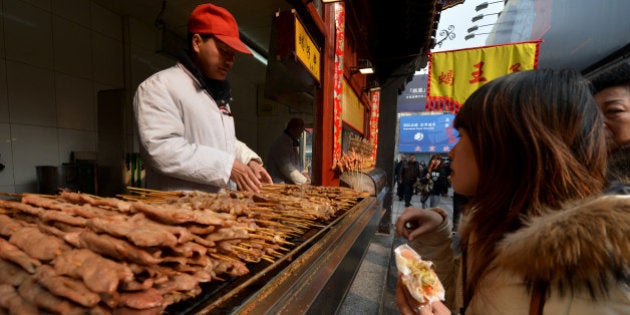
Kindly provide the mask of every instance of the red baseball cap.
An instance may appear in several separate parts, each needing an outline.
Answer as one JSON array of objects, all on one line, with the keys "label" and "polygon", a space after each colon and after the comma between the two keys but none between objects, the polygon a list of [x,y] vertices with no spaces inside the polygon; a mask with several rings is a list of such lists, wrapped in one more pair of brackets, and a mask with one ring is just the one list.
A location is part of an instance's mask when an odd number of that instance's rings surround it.
[{"label": "red baseball cap", "polygon": [[245,44],[240,39],[238,27],[237,23],[233,16],[224,8],[211,4],[200,4],[192,12],[188,21],[187,26],[189,33],[210,34],[235,50],[247,54],[251,54],[251,52]]}]

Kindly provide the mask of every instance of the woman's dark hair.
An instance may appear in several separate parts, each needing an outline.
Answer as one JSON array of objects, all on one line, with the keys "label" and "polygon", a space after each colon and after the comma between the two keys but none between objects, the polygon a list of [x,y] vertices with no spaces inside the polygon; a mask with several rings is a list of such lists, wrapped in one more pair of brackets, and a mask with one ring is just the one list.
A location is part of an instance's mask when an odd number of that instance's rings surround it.
[{"label": "woman's dark hair", "polygon": [[454,122],[454,128],[465,130],[470,137],[478,164],[480,177],[477,192],[468,204],[467,213],[468,222],[462,229],[462,245],[475,260],[469,262],[465,291],[466,299],[470,298],[484,272],[496,255],[495,246],[505,235],[521,227],[524,216],[536,216],[547,210],[559,210],[564,203],[583,198],[601,191],[605,183],[606,147],[603,118],[592,97],[589,83],[573,70],[533,70],[510,74],[491,81],[473,93],[461,108]]}]

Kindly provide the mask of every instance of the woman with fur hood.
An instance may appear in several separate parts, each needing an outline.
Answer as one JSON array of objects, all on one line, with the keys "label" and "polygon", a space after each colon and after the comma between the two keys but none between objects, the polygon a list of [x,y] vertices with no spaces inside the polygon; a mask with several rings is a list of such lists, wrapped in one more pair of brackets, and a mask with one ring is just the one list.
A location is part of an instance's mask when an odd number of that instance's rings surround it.
[{"label": "woman with fur hood", "polygon": [[445,212],[437,207],[427,210],[409,208],[397,219],[396,228],[399,234],[407,238],[423,258],[434,263],[435,269],[447,292],[445,303],[435,302],[413,310],[400,280],[397,291],[397,302],[402,314],[451,314],[451,310],[461,314],[630,314],[630,196],[601,194],[605,186],[606,148],[603,118],[589,92],[589,84],[572,70],[534,70],[515,73],[491,81],[473,93],[460,110],[454,122],[460,136],[459,141],[450,153],[452,173],[451,177],[454,190],[471,197],[466,206],[458,234],[461,238],[457,258],[451,248],[451,229]]}]

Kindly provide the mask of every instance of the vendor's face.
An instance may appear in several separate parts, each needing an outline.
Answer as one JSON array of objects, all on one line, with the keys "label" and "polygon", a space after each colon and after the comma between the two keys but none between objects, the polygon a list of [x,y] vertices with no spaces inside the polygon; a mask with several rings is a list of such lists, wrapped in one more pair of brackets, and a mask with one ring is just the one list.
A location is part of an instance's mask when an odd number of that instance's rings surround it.
[{"label": "vendor's face", "polygon": [[460,139],[448,155],[451,160],[450,166],[452,171],[451,175],[451,179],[453,190],[460,194],[470,196],[474,196],[477,190],[479,179],[479,171],[472,143],[466,131],[462,129],[458,129]]},{"label": "vendor's face", "polygon": [[196,56],[196,63],[205,76],[212,79],[221,80],[225,80],[234,63],[236,51],[214,37],[204,39],[198,34],[194,34],[192,41],[192,47]]},{"label": "vendor's face", "polygon": [[305,130],[303,126],[298,126],[290,130],[290,132],[293,138],[298,139],[301,137],[304,131]]},{"label": "vendor's face", "polygon": [[630,142],[630,88],[623,86],[616,86],[608,88],[602,90],[595,95],[595,100],[605,116],[605,124],[608,129],[610,138],[609,145],[610,149],[613,149],[619,146]]}]

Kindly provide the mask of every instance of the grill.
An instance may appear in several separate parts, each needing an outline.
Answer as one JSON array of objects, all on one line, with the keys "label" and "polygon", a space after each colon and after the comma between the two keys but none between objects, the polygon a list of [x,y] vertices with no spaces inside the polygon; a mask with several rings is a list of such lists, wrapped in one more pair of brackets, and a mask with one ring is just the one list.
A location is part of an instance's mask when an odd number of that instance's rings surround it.
[{"label": "grill", "polygon": [[169,306],[165,311],[169,314],[278,314],[329,313],[334,312],[345,296],[341,293],[346,292],[352,281],[365,251],[381,217],[382,195],[377,198],[369,196],[322,228],[313,228],[299,239],[290,240],[296,246],[283,257],[273,263],[263,262],[250,266],[250,274],[220,283],[213,282],[202,285],[203,291],[196,297]]}]

